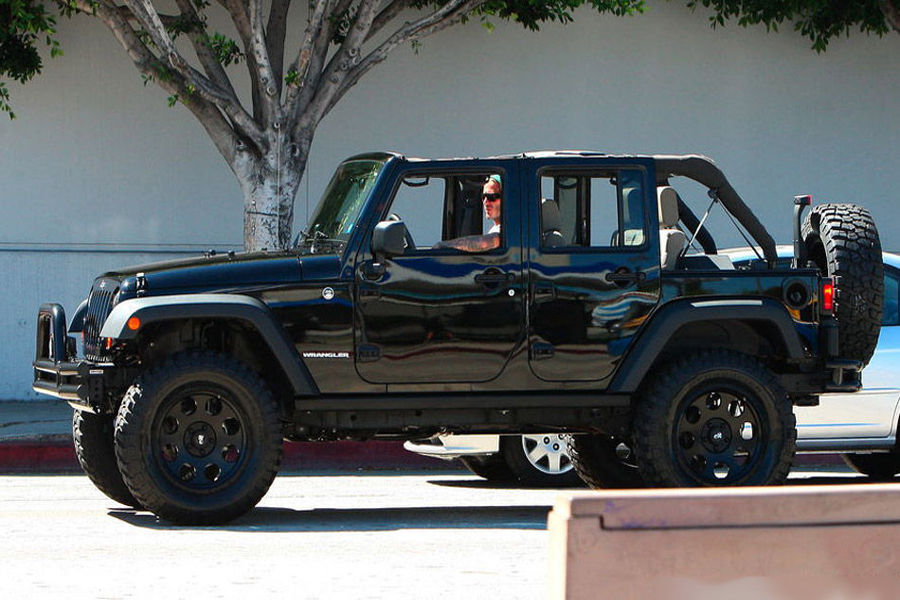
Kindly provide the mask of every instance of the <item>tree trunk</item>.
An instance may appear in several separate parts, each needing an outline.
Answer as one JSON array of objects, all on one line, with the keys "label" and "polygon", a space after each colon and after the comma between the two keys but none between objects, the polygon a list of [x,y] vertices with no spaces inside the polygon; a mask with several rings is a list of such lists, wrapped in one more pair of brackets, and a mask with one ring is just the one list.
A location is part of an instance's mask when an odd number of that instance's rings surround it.
[{"label": "tree trunk", "polygon": [[252,163],[245,174],[236,171],[244,196],[244,249],[248,251],[284,249],[290,247],[294,200],[302,177],[306,162],[306,151],[301,156],[296,146],[289,144],[281,144],[273,151]]}]

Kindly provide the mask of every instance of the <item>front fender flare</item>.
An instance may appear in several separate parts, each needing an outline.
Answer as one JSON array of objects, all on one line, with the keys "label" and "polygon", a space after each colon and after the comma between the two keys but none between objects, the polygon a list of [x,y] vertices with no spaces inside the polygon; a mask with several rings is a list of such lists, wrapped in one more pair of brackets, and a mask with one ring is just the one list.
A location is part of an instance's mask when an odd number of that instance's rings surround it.
[{"label": "front fender flare", "polygon": [[[126,300],[116,305],[105,322],[100,333],[102,337],[123,340],[134,339],[146,325],[157,322],[197,318],[216,318],[244,321],[260,334],[276,358],[291,384],[295,393],[299,395],[318,395],[318,388],[292,344],[265,304],[253,297],[233,294],[186,294],[184,295],[158,296]],[[136,316],[140,321],[140,327],[138,331],[128,328],[128,320]]]},{"label": "front fender flare", "polygon": [[768,299],[698,299],[671,302],[659,308],[645,327],[638,335],[629,351],[625,356],[607,391],[611,393],[632,393],[636,391],[655,361],[669,341],[682,326],[694,322],[731,320],[750,321],[765,321],[773,323],[781,335],[789,360],[803,360],[806,354],[790,315],[781,303]]}]

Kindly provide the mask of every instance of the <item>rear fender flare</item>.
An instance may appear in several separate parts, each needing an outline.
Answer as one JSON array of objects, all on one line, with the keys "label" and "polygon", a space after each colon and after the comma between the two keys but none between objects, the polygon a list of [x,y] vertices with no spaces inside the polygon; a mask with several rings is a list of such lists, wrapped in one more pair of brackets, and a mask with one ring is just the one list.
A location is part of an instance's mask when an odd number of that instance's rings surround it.
[{"label": "rear fender flare", "polygon": [[[159,296],[125,300],[114,307],[101,329],[100,336],[120,340],[132,340],[148,324],[165,321],[201,318],[215,318],[244,321],[259,333],[274,355],[291,384],[294,392],[299,395],[318,395],[317,386],[294,347],[265,304],[253,297],[231,294],[187,294],[183,295]],[[128,322],[134,316],[140,320],[140,327],[136,331],[128,327]]]},{"label": "rear fender flare", "polygon": [[798,361],[805,358],[806,354],[790,315],[782,304],[770,299],[735,299],[701,300],[674,301],[661,307],[634,341],[632,348],[623,360],[607,391],[611,393],[632,393],[637,390],[659,355],[680,328],[694,322],[747,320],[772,322],[780,334],[786,350],[788,359]]}]

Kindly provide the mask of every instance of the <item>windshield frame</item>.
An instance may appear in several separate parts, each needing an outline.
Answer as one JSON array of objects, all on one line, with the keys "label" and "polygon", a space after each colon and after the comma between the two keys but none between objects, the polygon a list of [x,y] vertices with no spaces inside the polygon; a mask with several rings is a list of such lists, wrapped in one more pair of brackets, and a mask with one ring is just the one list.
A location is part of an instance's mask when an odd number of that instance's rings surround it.
[{"label": "windshield frame", "polygon": [[308,248],[311,254],[335,253],[340,254],[348,248],[354,234],[363,225],[360,221],[373,194],[378,189],[378,182],[384,173],[391,158],[389,155],[363,155],[350,158],[342,162],[336,169],[325,189],[309,221],[306,229],[298,240],[297,249]]}]

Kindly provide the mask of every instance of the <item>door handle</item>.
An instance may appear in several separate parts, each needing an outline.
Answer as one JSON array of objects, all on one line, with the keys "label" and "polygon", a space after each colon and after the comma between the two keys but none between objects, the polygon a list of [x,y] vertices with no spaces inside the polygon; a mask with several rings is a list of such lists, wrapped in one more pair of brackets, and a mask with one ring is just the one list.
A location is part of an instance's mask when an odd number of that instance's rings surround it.
[{"label": "door handle", "polygon": [[510,282],[515,279],[515,275],[512,273],[506,273],[496,268],[492,267],[474,277],[475,282],[490,287],[494,287],[502,283]]},{"label": "door handle", "polygon": [[621,268],[615,272],[607,272],[604,277],[605,281],[622,286],[642,281],[646,279],[646,273],[638,271],[631,272],[624,268]]},{"label": "door handle", "polygon": [[533,285],[533,295],[535,299],[540,298],[548,298],[552,299],[556,297],[556,292],[555,287],[552,283],[540,282]]}]

